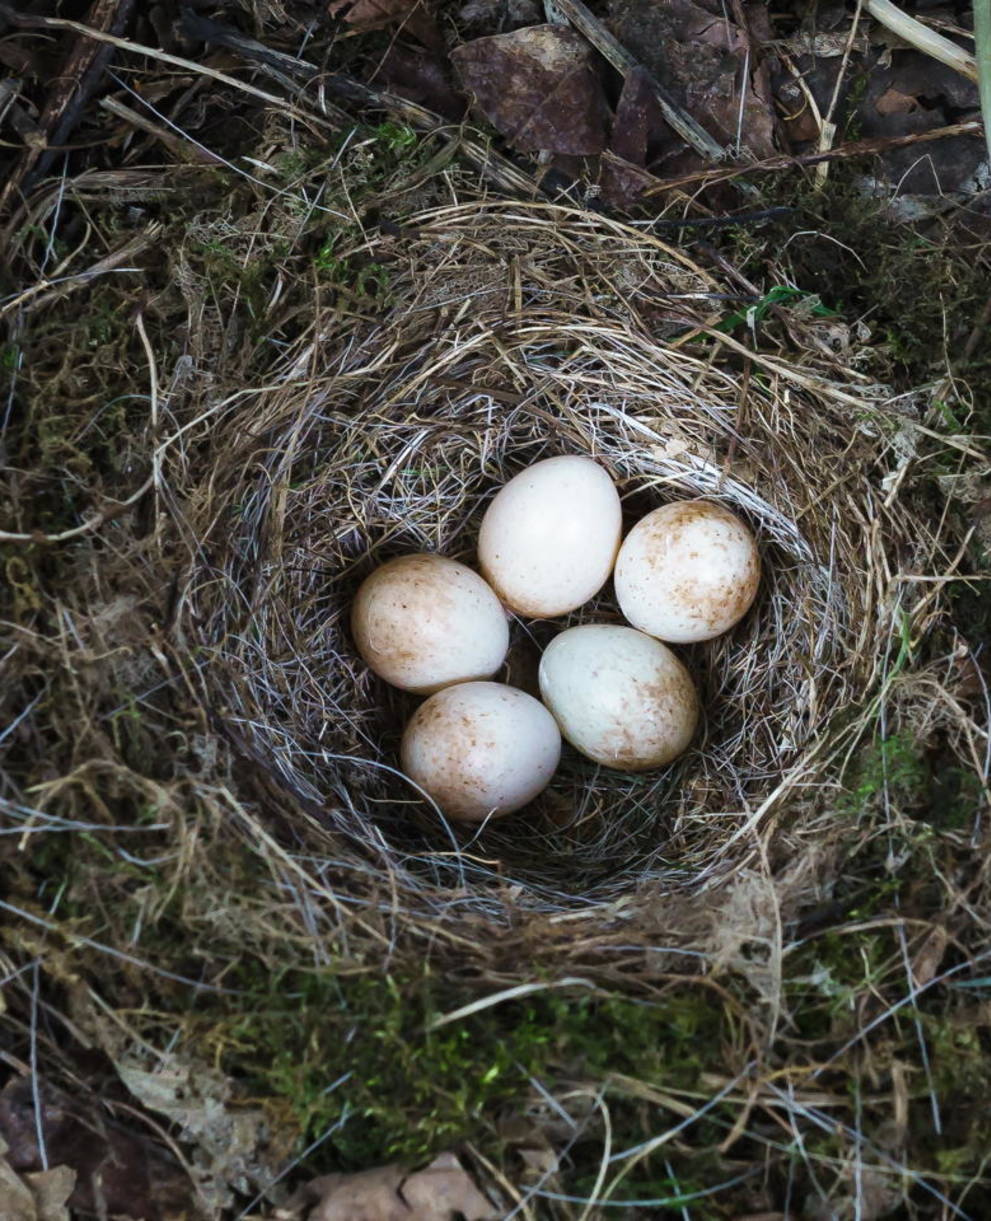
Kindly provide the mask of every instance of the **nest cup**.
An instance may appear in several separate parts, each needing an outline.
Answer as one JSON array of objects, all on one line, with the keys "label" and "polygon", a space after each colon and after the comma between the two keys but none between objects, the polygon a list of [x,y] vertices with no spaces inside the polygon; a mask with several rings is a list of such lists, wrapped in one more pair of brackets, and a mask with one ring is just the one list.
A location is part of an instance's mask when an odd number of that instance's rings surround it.
[{"label": "nest cup", "polygon": [[[923,534],[865,475],[889,448],[879,409],[858,408],[840,339],[813,334],[800,363],[756,356],[708,329],[726,311],[725,286],[649,234],[562,207],[477,203],[418,214],[403,236],[356,245],[348,258],[376,262],[388,273],[388,296],[359,321],[328,308],[320,313],[260,392],[224,410],[212,466],[194,498],[202,545],[184,597],[184,648],[195,648],[207,704],[235,750],[252,764],[242,772],[263,814],[280,792],[305,816],[296,834],[342,878],[385,878],[405,905],[554,910],[610,901],[652,882],[651,892],[695,889],[755,852],[754,830],[767,812],[789,802],[804,809],[838,725],[861,706],[877,680],[878,643],[890,630],[891,611],[877,576],[912,554]],[[376,565],[397,554],[431,550],[472,565],[481,516],[494,493],[525,466],[556,454],[587,454],[608,469],[622,495],[627,525],[666,501],[702,496],[737,511],[757,535],[765,570],[755,606],[725,637],[677,651],[698,681],[704,713],[700,731],[690,750],[666,770],[635,776],[597,767],[568,748],[550,788],[522,812],[479,828],[448,825],[397,770],[400,735],[418,700],[392,689],[366,670],[349,637],[349,610],[358,584]],[[555,623],[513,621],[508,667],[496,677],[533,691],[540,650],[559,630],[578,622],[621,622],[610,582],[595,601]]]}]

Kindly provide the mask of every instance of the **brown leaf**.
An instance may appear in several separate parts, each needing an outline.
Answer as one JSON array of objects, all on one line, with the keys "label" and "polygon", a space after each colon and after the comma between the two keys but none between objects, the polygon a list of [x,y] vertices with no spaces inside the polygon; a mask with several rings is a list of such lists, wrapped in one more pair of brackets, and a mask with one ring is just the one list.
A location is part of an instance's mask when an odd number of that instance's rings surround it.
[{"label": "brown leaf", "polygon": [[[690,0],[667,0],[661,5],[654,0],[612,0],[610,28],[623,45],[633,50],[644,66],[663,82],[676,101],[723,144],[734,144],[739,133],[741,143],[760,158],[774,154],[772,109],[751,50],[748,63],[748,39],[746,33],[719,10],[711,11]],[[745,78],[744,66],[750,66]]]},{"label": "brown leaf", "polygon": [[65,1166],[59,1166],[48,1170],[22,1176],[18,1175],[6,1160],[7,1144],[0,1138],[0,1217],[5,1221],[70,1221],[67,1204],[75,1183],[75,1172]]},{"label": "brown leaf", "polygon": [[[37,1212],[32,1195],[28,1187],[10,1166],[4,1157],[0,1154],[0,1197],[4,1203],[6,1221],[37,1221]],[[4,1142],[0,1139],[0,1150],[6,1150]]]},{"label": "brown leaf", "polygon": [[452,1221],[456,1217],[462,1217],[467,1221],[494,1221],[498,1214],[479,1191],[453,1154],[444,1152],[423,1170],[408,1173],[398,1166],[392,1165],[354,1174],[332,1174],[316,1179],[300,1192],[279,1215],[287,1217],[297,1215],[301,1207],[313,1206],[306,1221]]},{"label": "brown leaf", "polygon": [[600,168],[599,186],[606,202],[614,207],[628,208],[639,198],[653,179],[641,169],[647,164],[649,146],[657,146],[657,133],[663,132],[665,138],[670,139],[671,134],[665,123],[647,73],[638,67],[627,75],[615,110],[609,147],[610,156],[604,158]]},{"label": "brown leaf", "polygon": [[[135,1134],[109,1119],[103,1108],[88,1107],[43,1083],[39,1083],[40,1126],[50,1164],[66,1168],[73,1176],[69,1204],[82,1212],[97,1212],[100,1207],[110,1214],[129,1216],[138,1221],[156,1221],[170,1210],[189,1206],[190,1187],[184,1175],[142,1134]],[[13,1077],[0,1093],[0,1137],[9,1145],[7,1159],[11,1167],[36,1183],[43,1174],[31,1080]]]},{"label": "brown leaf", "polygon": [[617,157],[608,150],[600,162],[599,186],[602,197],[610,206],[622,209],[631,208],[642,195],[646,188],[657,181],[650,173],[638,166]]},{"label": "brown leaf", "polygon": [[878,113],[885,116],[895,114],[906,114],[919,109],[919,103],[917,98],[909,94],[904,93],[895,88],[889,88],[875,101],[875,107]]},{"label": "brown leaf", "polygon": [[25,1180],[34,1199],[38,1221],[71,1221],[67,1205],[75,1187],[76,1173],[67,1166],[59,1166],[48,1170],[26,1175]]},{"label": "brown leaf", "polygon": [[647,146],[652,122],[656,122],[656,112],[659,108],[647,74],[643,69],[635,69],[626,77],[616,109],[609,148],[617,156],[634,165],[644,166],[646,162]]},{"label": "brown leaf", "polygon": [[429,109],[435,113],[456,121],[463,118],[466,108],[465,99],[453,88],[447,63],[443,57],[421,50],[415,50],[394,43],[382,58],[368,82],[373,85],[383,86],[392,92]]},{"label": "brown leaf", "polygon": [[330,0],[326,8],[332,16],[339,16],[358,31],[369,31],[398,25],[406,33],[417,39],[426,46],[439,51],[444,48],[444,41],[434,16],[425,0]]},{"label": "brown leaf", "polygon": [[582,156],[600,153],[605,146],[605,102],[591,47],[575,30],[555,25],[541,25],[467,42],[451,54],[466,91],[473,94],[481,112],[518,149]]},{"label": "brown leaf", "polygon": [[929,984],[935,976],[941,964],[949,942],[949,935],[943,926],[935,925],[926,936],[911,962],[912,975],[916,988],[922,988]]}]

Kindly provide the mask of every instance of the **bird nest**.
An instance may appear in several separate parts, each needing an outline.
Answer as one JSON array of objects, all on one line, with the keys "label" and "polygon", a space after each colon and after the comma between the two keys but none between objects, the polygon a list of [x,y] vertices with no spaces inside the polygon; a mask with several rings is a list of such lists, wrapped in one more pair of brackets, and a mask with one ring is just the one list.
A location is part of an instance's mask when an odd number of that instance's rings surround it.
[{"label": "bird nest", "polygon": [[[358,304],[348,291],[322,307],[264,385],[216,403],[210,469],[186,502],[199,556],[181,593],[181,650],[192,660],[211,716],[246,765],[239,770],[258,813],[297,811],[293,833],[339,894],[381,884],[398,908],[503,916],[511,910],[562,911],[639,895],[686,894],[722,876],[757,851],[757,833],[772,810],[821,818],[824,776],[882,682],[884,644],[898,627],[897,573],[937,565],[939,545],[898,495],[911,415],[857,369],[850,331],[810,310],[782,313],[772,329],[783,346],[778,354],[754,351],[718,323],[741,308],[730,287],[648,232],[561,207],[484,202],[430,210],[339,255],[353,282],[373,286]],[[756,605],[742,623],[722,638],[677,650],[699,682],[703,724],[690,750],[667,769],[638,776],[598,767],[566,747],[559,771],[547,791],[519,814],[478,827],[447,825],[399,771],[398,741],[418,700],[385,685],[364,667],[349,636],[349,608],[359,583],[376,565],[397,554],[430,550],[473,565],[479,523],[494,492],[529,463],[557,454],[588,454],[608,469],[621,493],[628,525],[665,501],[702,496],[729,506],[750,525],[760,544],[764,574]],[[510,657],[500,678],[533,692],[539,652],[558,631],[577,622],[621,622],[609,584],[593,602],[558,622],[513,621]]]}]

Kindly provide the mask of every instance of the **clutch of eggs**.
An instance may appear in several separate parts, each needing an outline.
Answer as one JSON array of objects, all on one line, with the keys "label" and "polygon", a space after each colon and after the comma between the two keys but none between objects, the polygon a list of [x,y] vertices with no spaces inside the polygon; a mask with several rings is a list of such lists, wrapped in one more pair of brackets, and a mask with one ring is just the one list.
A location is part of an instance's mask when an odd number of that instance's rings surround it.
[{"label": "clutch of eggs", "polygon": [[[451,818],[472,823],[514,812],[547,786],[559,762],[562,736],[587,758],[612,769],[635,772],[663,766],[688,748],[699,722],[699,699],[689,671],[663,642],[687,643],[711,639],[732,628],[752,605],[761,576],[756,542],[744,523],[721,505],[703,500],[668,503],[643,517],[621,543],[622,517],[619,496],[607,471],[587,457],[563,456],[537,461],[509,481],[493,498],[482,520],[477,551],[483,575],[435,553],[403,556],[379,566],[361,585],[352,608],[352,630],[359,653],[373,671],[395,687],[429,696],[408,722],[401,745],[403,771]],[[503,664],[510,644],[506,608],[531,618],[551,618],[567,614],[596,595],[612,573],[619,607],[632,627],[589,624],[565,630],[546,648],[538,671],[541,702],[514,687],[487,681]]]}]

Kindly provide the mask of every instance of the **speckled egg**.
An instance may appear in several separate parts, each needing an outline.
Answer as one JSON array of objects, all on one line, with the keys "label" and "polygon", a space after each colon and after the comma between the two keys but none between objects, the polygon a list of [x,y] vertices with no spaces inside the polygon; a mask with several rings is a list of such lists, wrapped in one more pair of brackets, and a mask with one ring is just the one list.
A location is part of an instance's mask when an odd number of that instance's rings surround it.
[{"label": "speckled egg", "polygon": [[409,691],[426,694],[460,682],[490,677],[503,663],[509,644],[508,618],[499,600],[481,576],[462,564],[436,554],[411,554],[390,560],[372,572],[360,586],[352,607],[352,634],[359,653],[372,670],[390,684]]},{"label": "speckled egg", "polygon": [[690,674],[672,651],[659,641],[629,627],[606,625],[582,625],[563,632],[550,643],[542,658],[539,677],[541,695],[568,742],[593,761],[617,770],[639,772],[669,763],[687,748],[697,728],[700,703]]},{"label": "speckled egg", "polygon": [[662,640],[679,644],[709,640],[729,630],[746,614],[756,597],[761,573],[760,557],[751,531],[737,516],[718,503],[702,500],[669,503],[648,514],[633,527],[620,548],[614,575],[615,590],[622,614],[636,628]]},{"label": "speckled egg", "polygon": [[417,710],[406,727],[401,746],[402,770],[432,797],[444,814],[457,821],[476,822],[514,812],[535,798],[550,782],[560,759],[561,737],[554,719],[540,701],[515,688],[493,682],[472,682],[450,687],[431,696]]}]

